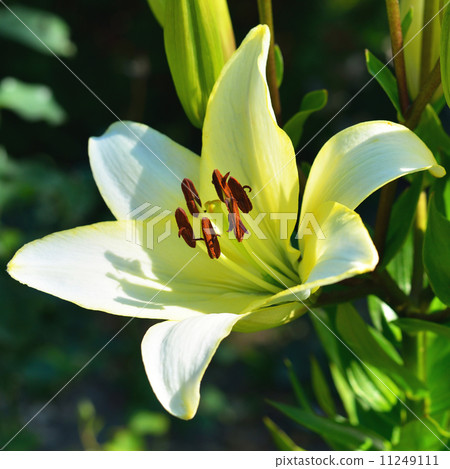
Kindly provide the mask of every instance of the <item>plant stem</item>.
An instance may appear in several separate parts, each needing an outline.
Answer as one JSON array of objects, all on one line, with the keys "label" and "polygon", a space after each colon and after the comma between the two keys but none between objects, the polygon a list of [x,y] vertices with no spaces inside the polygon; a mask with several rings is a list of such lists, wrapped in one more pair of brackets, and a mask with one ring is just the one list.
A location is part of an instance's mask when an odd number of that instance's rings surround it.
[{"label": "plant stem", "polygon": [[440,60],[438,59],[433,69],[429,75],[427,80],[421,88],[408,113],[404,125],[412,130],[417,126],[420,120],[422,113],[426,106],[430,101],[441,82]]},{"label": "plant stem", "polygon": [[383,259],[385,245],[389,224],[392,208],[395,198],[397,186],[397,181],[395,180],[383,187],[380,192],[380,196],[375,225],[374,242],[378,252],[380,261]]},{"label": "plant stem", "polygon": [[423,313],[408,313],[404,316],[408,318],[418,319],[431,322],[438,323],[444,323],[450,321],[450,308],[446,308],[446,309],[434,312],[429,314]]},{"label": "plant stem", "polygon": [[335,305],[340,303],[347,302],[370,295],[376,295],[379,293],[381,294],[373,283],[369,281],[365,281],[355,288],[348,288],[340,290],[327,292],[322,293],[317,300],[317,302],[312,306],[324,306]]},{"label": "plant stem", "polygon": [[407,88],[406,73],[405,60],[403,50],[403,38],[401,26],[401,22],[399,2],[398,0],[386,0],[386,6],[391,40],[392,52],[394,59],[394,64],[401,107],[404,115],[409,107],[409,98]]},{"label": "plant stem", "polygon": [[[405,60],[403,50],[403,36],[401,26],[400,9],[398,0],[386,0],[386,5],[391,41],[392,52],[394,59],[395,72],[397,80],[397,84],[402,114],[405,115],[409,106],[409,98],[407,88]],[[395,197],[398,182],[394,181],[381,189],[376,221],[374,238],[374,242],[379,254],[380,260],[382,260],[392,207]]]},{"label": "plant stem", "polygon": [[423,263],[423,244],[426,227],[427,217],[427,197],[425,191],[422,191],[419,197],[416,210],[416,214],[414,222],[414,242],[413,267],[411,285],[411,297],[415,303],[419,304],[419,300],[423,287],[424,268]]},{"label": "plant stem", "polygon": [[381,294],[378,294],[379,298],[391,307],[400,317],[404,317],[413,307],[409,298],[399,287],[392,277],[389,274],[386,270],[381,272],[376,270],[370,274],[374,283],[381,291]]},{"label": "plant stem", "polygon": [[281,105],[276,75],[275,54],[274,47],[275,43],[274,38],[274,31],[272,7],[272,0],[258,0],[258,6],[260,23],[268,26],[270,30],[270,43],[267,66],[267,71],[266,71],[269,90],[271,96],[272,104],[277,121],[280,125],[281,121]]}]

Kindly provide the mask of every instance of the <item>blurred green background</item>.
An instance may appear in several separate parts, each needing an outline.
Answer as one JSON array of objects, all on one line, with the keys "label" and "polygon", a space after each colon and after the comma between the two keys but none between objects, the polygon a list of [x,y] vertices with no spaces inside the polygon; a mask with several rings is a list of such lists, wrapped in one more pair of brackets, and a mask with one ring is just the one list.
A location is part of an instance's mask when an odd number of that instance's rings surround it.
[{"label": "blurred green background", "polygon": [[[128,320],[87,310],[26,287],[12,280],[5,272],[7,262],[22,244],[61,229],[112,219],[95,186],[88,164],[87,145],[88,137],[101,134],[116,118],[0,3],[0,259],[3,266],[0,275],[0,446],[4,445]],[[290,403],[293,397],[283,359],[289,357],[303,385],[310,390],[309,354],[325,360],[308,317],[304,317],[290,325],[274,330],[249,335],[233,334],[221,346],[203,380],[201,405],[194,421],[182,422],[165,413],[151,391],[140,359],[140,342],[151,321],[133,320],[6,448],[12,450],[142,449],[155,450],[271,450],[276,449],[261,419],[268,414],[302,447],[318,450],[328,448],[318,437],[285,419],[265,402],[265,398]],[[162,30],[151,13],[145,0],[79,0],[75,2],[37,0],[7,3],[107,105],[120,118],[144,122],[199,153],[202,133],[189,124],[175,93],[164,53]],[[390,50],[384,2],[374,0],[273,1],[276,37],[285,58],[285,77],[280,91],[285,121],[298,110],[302,96],[310,90],[325,88],[329,90],[329,104],[308,121],[302,143],[306,143],[370,78],[365,68],[364,47],[385,61]],[[363,120],[396,118],[385,94],[373,80],[300,154],[301,161],[311,161],[324,142],[338,130]],[[228,0],[237,44],[258,21],[256,0]],[[372,198],[362,207],[370,223],[376,199]]]}]

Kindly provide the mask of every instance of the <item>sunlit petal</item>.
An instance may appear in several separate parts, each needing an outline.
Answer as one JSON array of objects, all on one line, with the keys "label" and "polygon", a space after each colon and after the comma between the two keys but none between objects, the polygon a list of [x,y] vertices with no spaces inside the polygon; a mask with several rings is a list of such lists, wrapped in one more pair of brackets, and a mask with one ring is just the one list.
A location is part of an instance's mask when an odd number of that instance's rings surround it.
[{"label": "sunlit petal", "polygon": [[152,326],[147,332],[142,342],[142,354],[146,372],[153,390],[161,403],[168,412],[180,418],[188,420],[194,417],[198,407],[200,396],[200,382],[210,362],[220,343],[231,331],[234,324],[239,320],[239,316],[225,313],[207,315],[186,319],[180,322],[168,321]]},{"label": "sunlit petal", "polygon": [[200,158],[196,155],[159,132],[144,125],[126,121],[113,124],[102,136],[91,138],[89,142],[89,154],[92,169],[96,183],[106,203],[117,219],[137,219],[147,214],[152,209],[174,210],[185,202],[181,190],[181,182],[185,177],[194,181],[198,180]]},{"label": "sunlit petal", "polygon": [[436,178],[445,175],[445,169],[438,165],[432,153],[422,141],[412,132],[404,126],[385,121],[373,121],[355,125],[344,130],[332,137],[322,148],[313,163],[305,190],[301,211],[302,217],[305,213],[312,212],[323,202],[330,201],[339,202],[352,210],[373,192],[385,184],[404,175],[428,169]]}]

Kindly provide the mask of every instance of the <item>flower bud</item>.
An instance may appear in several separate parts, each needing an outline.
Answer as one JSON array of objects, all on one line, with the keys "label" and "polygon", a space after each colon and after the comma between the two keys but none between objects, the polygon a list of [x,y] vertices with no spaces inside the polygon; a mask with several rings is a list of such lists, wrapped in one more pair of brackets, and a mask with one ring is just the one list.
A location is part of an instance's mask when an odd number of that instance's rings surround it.
[{"label": "flower bud", "polygon": [[[421,87],[422,83],[426,79],[438,60],[440,51],[440,36],[441,30],[439,14],[439,0],[400,0],[401,17],[404,19],[410,10],[412,15],[411,22],[404,36],[404,51],[407,79],[408,92],[413,100],[417,95]],[[423,55],[422,53],[424,29],[429,36],[428,52]],[[433,100],[438,99],[442,94],[442,88],[439,88],[435,94]]]},{"label": "flower bud", "polygon": [[234,35],[228,10],[226,0],[166,0],[164,11],[164,37],[166,54],[177,93],[183,107],[192,124],[201,128],[205,114],[208,99],[214,84],[223,66],[235,49]]}]

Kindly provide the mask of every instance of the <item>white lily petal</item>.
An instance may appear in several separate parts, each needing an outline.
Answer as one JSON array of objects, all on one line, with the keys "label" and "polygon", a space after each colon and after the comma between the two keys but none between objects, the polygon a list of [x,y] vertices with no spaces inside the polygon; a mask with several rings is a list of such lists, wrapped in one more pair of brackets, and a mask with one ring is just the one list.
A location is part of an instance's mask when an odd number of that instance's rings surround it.
[{"label": "white lily petal", "polygon": [[378,254],[367,230],[358,214],[341,204],[334,202],[325,202],[313,212],[321,231],[306,235],[300,241],[301,250],[303,254],[303,258],[300,264],[300,273],[303,283],[302,288],[318,289],[318,287],[338,282],[344,279],[366,272],[371,271],[376,267],[378,260]]},{"label": "white lily petal", "polygon": [[214,314],[191,318],[178,322],[168,321],[152,326],[145,335],[142,342],[142,356],[148,378],[155,394],[166,410],[174,416],[187,420],[193,418],[197,410],[200,397],[200,382],[210,362],[220,343],[231,331],[235,323],[239,320],[240,316],[226,313],[222,314]]},{"label": "white lily petal", "polygon": [[181,189],[181,181],[186,177],[198,183],[200,157],[158,132],[144,125],[126,121],[113,123],[103,135],[89,140],[89,155],[94,178],[102,196],[112,212],[117,219],[136,219],[147,216],[152,209],[159,207],[163,210],[173,210],[185,204]]},{"label": "white lily petal", "polygon": [[305,213],[312,212],[323,202],[330,201],[339,202],[352,210],[358,206],[365,198],[382,186],[391,181],[407,174],[428,169],[436,178],[445,175],[445,169],[438,165],[432,153],[422,141],[412,131],[401,125],[385,121],[373,121],[355,125],[340,132],[330,139],[322,148],[315,159],[310,172],[304,194],[301,212],[301,218]]},{"label": "white lily petal", "polygon": [[227,266],[212,260],[203,252],[191,249],[173,233],[152,249],[145,249],[142,245],[141,230],[131,221],[101,223],[56,233],[26,245],[17,253],[8,266],[8,271],[12,277],[32,287],[75,303],[85,308],[103,311],[119,315],[163,319],[181,319],[202,313],[241,312],[251,310],[253,303],[259,304],[271,295],[265,294],[245,277],[241,277]]},{"label": "white lily petal", "polygon": [[[271,214],[293,214],[295,219],[298,211],[298,177],[294,149],[288,135],[276,124],[266,80],[266,69],[267,55],[270,42],[270,33],[268,27],[260,25],[251,30],[238,49],[224,67],[210,96],[203,128],[203,145],[200,165],[201,177],[201,194],[207,194],[208,199],[218,199],[211,181],[212,171],[217,168],[223,175],[228,172],[242,184],[251,186],[253,190],[249,195],[254,206],[249,215],[254,218],[261,214],[267,214],[258,226],[268,239],[262,243],[253,235],[244,243],[273,266],[276,259],[288,266],[294,260],[286,248],[288,240],[280,240],[278,221],[271,219]],[[296,220],[291,220],[293,229]]]}]

